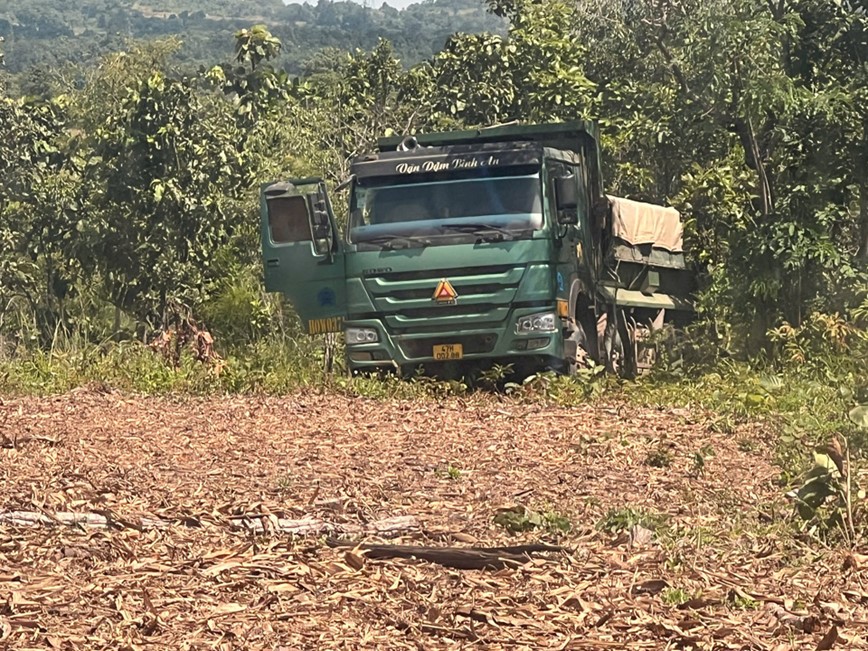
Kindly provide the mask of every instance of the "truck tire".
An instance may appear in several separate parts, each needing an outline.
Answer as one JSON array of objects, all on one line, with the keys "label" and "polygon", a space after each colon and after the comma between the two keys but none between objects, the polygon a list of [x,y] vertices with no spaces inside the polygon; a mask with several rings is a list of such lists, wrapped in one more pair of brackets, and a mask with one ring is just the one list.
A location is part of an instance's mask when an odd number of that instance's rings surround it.
[{"label": "truck tire", "polygon": [[580,289],[580,284],[576,282],[573,289],[573,295],[570,306],[574,315],[572,327],[572,331],[566,341],[563,373],[570,376],[574,376],[578,369],[586,365],[589,359],[598,364],[600,358],[598,338],[593,315],[592,306],[587,297]]},{"label": "truck tire", "polygon": [[610,306],[602,319],[605,319],[605,326],[603,332],[603,354],[606,370],[621,377],[629,379],[635,378],[637,372],[636,367],[635,342],[624,311],[616,306]]}]

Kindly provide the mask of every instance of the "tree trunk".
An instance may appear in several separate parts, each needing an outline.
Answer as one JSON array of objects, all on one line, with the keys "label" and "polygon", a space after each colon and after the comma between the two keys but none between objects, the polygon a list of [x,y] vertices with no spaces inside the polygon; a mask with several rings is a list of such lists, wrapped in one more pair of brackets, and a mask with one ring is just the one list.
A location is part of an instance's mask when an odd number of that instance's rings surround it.
[{"label": "tree trunk", "polygon": [[739,137],[745,156],[746,165],[754,170],[757,176],[757,189],[761,203],[759,210],[764,215],[768,215],[774,211],[774,200],[770,182],[763,162],[763,158],[757,137],[750,119],[738,118],[734,120],[736,132]]},{"label": "tree trunk", "polygon": [[857,259],[864,261],[868,261],[868,177],[863,176],[860,182],[860,207],[858,219],[858,230],[859,246],[857,254]]}]

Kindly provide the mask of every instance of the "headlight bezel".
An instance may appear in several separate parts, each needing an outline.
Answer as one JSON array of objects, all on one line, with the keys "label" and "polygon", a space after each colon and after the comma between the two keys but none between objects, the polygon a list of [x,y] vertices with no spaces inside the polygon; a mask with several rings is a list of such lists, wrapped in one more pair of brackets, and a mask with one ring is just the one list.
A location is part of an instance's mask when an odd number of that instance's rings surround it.
[{"label": "headlight bezel", "polygon": [[344,334],[346,345],[355,345],[379,343],[379,332],[377,329],[368,327],[349,327],[344,329]]},{"label": "headlight bezel", "polygon": [[539,333],[555,333],[559,328],[559,324],[560,318],[555,310],[521,316],[517,318],[515,326],[515,333],[518,335],[527,335]]}]

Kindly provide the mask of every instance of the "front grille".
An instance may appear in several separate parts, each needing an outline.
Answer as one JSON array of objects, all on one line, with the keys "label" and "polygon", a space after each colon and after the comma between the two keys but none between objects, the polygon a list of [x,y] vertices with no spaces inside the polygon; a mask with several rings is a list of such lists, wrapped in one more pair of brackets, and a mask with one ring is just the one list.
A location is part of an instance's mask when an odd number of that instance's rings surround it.
[{"label": "front grille", "polygon": [[[388,281],[430,280],[436,283],[439,278],[444,276],[448,277],[453,276],[460,277],[461,273],[465,273],[470,269],[464,268],[458,269],[447,269],[432,275],[431,270],[423,270],[403,272],[390,272],[374,274],[368,277],[378,277]],[[496,266],[484,266],[472,267],[472,272],[476,275],[493,275],[506,273],[514,269],[516,265],[498,265]]]},{"label": "front grille", "polygon": [[[507,284],[461,284],[461,279],[459,276],[452,285],[459,291],[459,296],[465,297],[475,295],[495,293],[501,289],[515,287],[515,285]],[[401,300],[424,299],[430,299],[433,295],[433,291],[428,287],[423,288],[404,290],[395,290],[390,293],[390,297]]]},{"label": "front grille", "polygon": [[462,305],[458,304],[440,305],[435,304],[431,307],[418,308],[412,309],[401,309],[395,313],[403,316],[413,318],[434,318],[447,316],[464,315],[476,315],[485,314],[490,311],[491,306],[487,305]]},{"label": "front grille", "polygon": [[492,352],[497,342],[497,335],[493,333],[457,336],[443,336],[418,339],[411,339],[399,340],[398,344],[407,358],[429,358],[433,356],[433,349],[434,345],[453,344],[462,344],[464,355]]},{"label": "front grille", "polygon": [[[384,274],[378,277],[366,279],[365,285],[378,312],[428,318],[459,314],[480,314],[495,306],[504,306],[512,301],[522,281],[526,266],[472,267],[451,273],[442,271],[433,276],[431,271],[420,271]],[[457,293],[457,304],[439,304],[432,299],[441,278],[448,278]]]}]

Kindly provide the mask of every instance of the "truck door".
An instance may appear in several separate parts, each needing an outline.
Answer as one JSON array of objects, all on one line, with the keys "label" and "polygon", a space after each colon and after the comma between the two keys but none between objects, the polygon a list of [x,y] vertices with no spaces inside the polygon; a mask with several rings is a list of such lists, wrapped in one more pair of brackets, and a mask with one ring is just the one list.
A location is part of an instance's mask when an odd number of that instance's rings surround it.
[{"label": "truck door", "polygon": [[321,179],[303,179],[262,185],[261,190],[261,237],[266,291],[283,293],[295,309],[304,326],[311,335],[342,330],[346,307],[345,261],[344,253],[324,183]]}]

